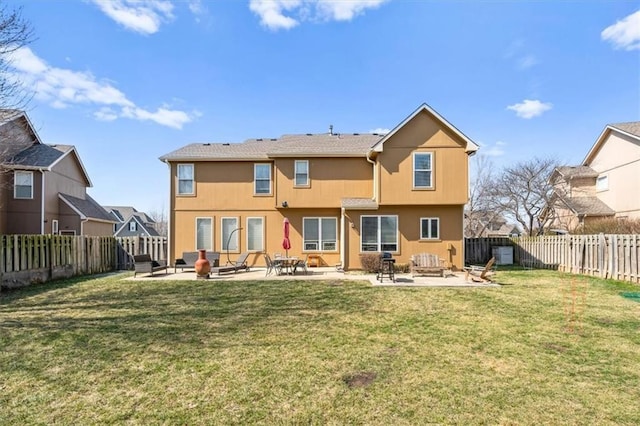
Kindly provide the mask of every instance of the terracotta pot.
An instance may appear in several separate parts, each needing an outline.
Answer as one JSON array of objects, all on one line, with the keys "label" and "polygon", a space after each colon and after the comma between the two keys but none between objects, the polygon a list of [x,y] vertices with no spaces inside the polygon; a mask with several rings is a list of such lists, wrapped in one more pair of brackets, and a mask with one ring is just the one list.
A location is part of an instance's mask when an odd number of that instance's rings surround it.
[{"label": "terracotta pot", "polygon": [[211,265],[209,261],[206,257],[206,250],[202,249],[199,252],[199,257],[194,264],[196,273],[198,277],[207,277],[211,269]]}]

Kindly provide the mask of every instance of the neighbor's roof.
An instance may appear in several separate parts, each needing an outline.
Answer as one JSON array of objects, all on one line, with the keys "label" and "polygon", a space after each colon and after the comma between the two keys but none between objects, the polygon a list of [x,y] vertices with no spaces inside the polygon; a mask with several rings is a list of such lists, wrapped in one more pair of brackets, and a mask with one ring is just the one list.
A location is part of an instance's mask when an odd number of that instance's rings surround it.
[{"label": "neighbor's roof", "polygon": [[364,156],[376,142],[383,137],[379,134],[326,134],[318,134],[284,135],[278,138],[249,139],[242,143],[193,143],[160,157],[161,161],[193,161],[216,160],[264,160],[275,157],[303,156]]},{"label": "neighbor's roof", "polygon": [[81,219],[91,219],[108,222],[116,222],[109,213],[92,198],[88,195],[86,195],[86,200],[65,194],[60,193],[58,196],[62,200],[79,215]]},{"label": "neighbor's roof", "polygon": [[597,197],[573,197],[571,198],[562,198],[563,202],[575,213],[579,215],[596,216],[612,216],[616,212]]},{"label": "neighbor's roof", "polygon": [[640,140],[640,121],[636,121],[634,122],[628,122],[616,123],[607,125],[598,138],[585,157],[582,163],[584,165],[588,165],[593,159],[604,143],[610,132],[614,131],[628,136],[635,139]]},{"label": "neighbor's roof", "polygon": [[559,166],[556,170],[562,177],[570,179],[572,178],[591,177],[598,177],[599,173],[594,170],[588,166]]}]

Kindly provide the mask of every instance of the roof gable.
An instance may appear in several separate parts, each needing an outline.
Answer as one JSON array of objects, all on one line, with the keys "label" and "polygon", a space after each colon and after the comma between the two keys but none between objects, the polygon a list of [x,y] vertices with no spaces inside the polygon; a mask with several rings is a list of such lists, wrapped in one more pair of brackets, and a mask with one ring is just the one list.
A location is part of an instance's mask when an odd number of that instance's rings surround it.
[{"label": "roof gable", "polygon": [[384,144],[389,139],[421,113],[425,112],[430,115],[443,125],[446,128],[451,131],[461,139],[465,144],[465,151],[470,154],[475,153],[479,147],[469,138],[428,105],[424,103],[419,107],[410,115],[382,138],[377,143],[372,146],[372,150],[378,152],[382,152]]},{"label": "roof gable", "polygon": [[622,134],[640,141],[640,120],[635,122],[630,122],[610,124],[605,127],[585,157],[582,164],[586,166],[589,166],[608,138],[611,132],[616,132]]}]

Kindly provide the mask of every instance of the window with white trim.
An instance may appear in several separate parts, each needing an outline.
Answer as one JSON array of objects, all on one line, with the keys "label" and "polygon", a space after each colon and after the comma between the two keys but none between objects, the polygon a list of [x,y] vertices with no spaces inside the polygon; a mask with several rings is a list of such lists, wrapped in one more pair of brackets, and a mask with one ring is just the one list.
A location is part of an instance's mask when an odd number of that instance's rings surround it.
[{"label": "window with white trim", "polygon": [[413,170],[414,178],[413,182],[414,188],[433,188],[433,178],[432,174],[433,166],[433,153],[417,152],[413,154]]},{"label": "window with white trim", "polygon": [[213,250],[213,238],[212,217],[200,217],[196,219],[196,250],[204,249],[209,251]]},{"label": "window with white trim", "polygon": [[263,163],[255,163],[254,166],[254,194],[258,195],[271,194],[271,165]]},{"label": "window with white trim", "polygon": [[603,191],[608,190],[608,178],[607,174],[602,176],[598,176],[596,182],[596,190],[599,191]]},{"label": "window with white trim", "polygon": [[381,252],[385,251],[394,252],[398,252],[398,216],[394,215],[385,215],[381,216],[361,216],[361,252]]},{"label": "window with white trim", "polygon": [[295,178],[294,185],[300,187],[304,187],[309,186],[309,160],[295,160],[295,166],[294,168]]},{"label": "window with white trim", "polygon": [[307,217],[303,219],[303,251],[337,251],[337,218],[329,217]]},{"label": "window with white trim", "polygon": [[427,239],[439,239],[439,218],[435,217],[429,218],[420,218],[420,239],[424,240]]},{"label": "window with white trim", "polygon": [[221,239],[222,237],[221,246],[222,250],[227,251],[238,251],[238,217],[222,217],[221,220]]},{"label": "window with white trim", "polygon": [[14,198],[19,199],[33,199],[33,172],[15,171],[14,174]]},{"label": "window with white trim", "polygon": [[194,164],[178,164],[177,167],[178,178],[178,182],[177,195],[191,195],[195,194],[194,173]]},{"label": "window with white trim", "polygon": [[248,217],[247,220],[247,249],[250,251],[264,251],[264,219],[261,217]]},{"label": "window with white trim", "polygon": [[59,221],[54,219],[53,221],[52,219],[52,233],[53,235],[57,235],[59,232]]},{"label": "window with white trim", "polygon": [[135,221],[131,221],[130,223],[129,221],[129,231],[132,232],[136,232],[137,228],[137,225]]}]

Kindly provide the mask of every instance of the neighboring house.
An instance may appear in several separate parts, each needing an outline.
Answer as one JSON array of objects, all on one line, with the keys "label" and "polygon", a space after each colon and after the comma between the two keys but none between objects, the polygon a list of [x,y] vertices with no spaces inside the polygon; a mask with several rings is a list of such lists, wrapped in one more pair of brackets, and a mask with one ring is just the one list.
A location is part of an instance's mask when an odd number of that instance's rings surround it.
[{"label": "neighboring house", "polygon": [[128,206],[104,206],[105,210],[111,215],[116,222],[113,228],[114,236],[126,237],[127,236],[160,236],[156,229],[156,222],[149,216],[146,213],[137,211],[135,208]]},{"label": "neighboring house", "polygon": [[473,212],[465,211],[464,215],[465,223],[465,237],[515,237],[519,236],[523,233],[518,226],[509,222],[501,215],[486,211],[475,211]]},{"label": "neighboring house", "polygon": [[570,231],[595,220],[608,217],[625,218],[640,218],[640,135],[640,121],[607,125],[590,150],[580,166],[557,168],[551,176],[551,181],[554,186],[554,204],[555,218],[550,229],[561,232]]},{"label": "neighboring house", "polygon": [[205,249],[235,254],[246,251],[254,253],[253,262],[263,264],[261,253],[283,252],[283,219],[288,217],[290,224],[291,254],[301,257],[307,255],[320,256],[321,264],[333,265],[339,263],[348,269],[361,269],[360,253],[390,251],[398,263],[408,263],[412,254],[424,252],[436,254],[458,268],[463,267],[463,209],[468,200],[468,157],[478,149],[477,145],[427,105],[423,105],[387,134],[337,134],[332,131],[322,134],[285,135],[277,139],[253,139],[240,143],[198,143],[188,145],[159,158],[170,165],[169,257],[171,262],[184,251]]},{"label": "neighboring house", "polygon": [[75,147],[68,145],[48,145],[42,143],[26,114],[21,111],[5,110],[0,112],[0,234],[56,234],[79,235],[112,235],[113,220],[103,208],[85,192],[92,185]]}]

